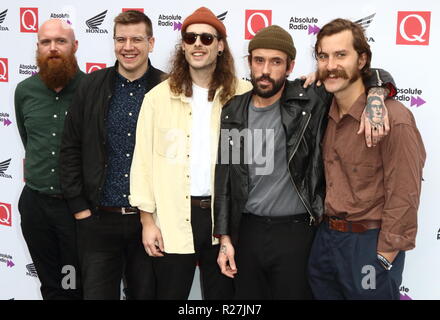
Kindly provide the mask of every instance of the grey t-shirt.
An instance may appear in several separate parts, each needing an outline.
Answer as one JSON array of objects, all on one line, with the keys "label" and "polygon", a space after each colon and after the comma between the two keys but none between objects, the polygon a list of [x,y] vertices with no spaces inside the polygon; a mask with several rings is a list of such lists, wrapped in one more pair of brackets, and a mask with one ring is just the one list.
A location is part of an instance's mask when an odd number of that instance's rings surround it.
[{"label": "grey t-shirt", "polygon": [[251,131],[252,135],[252,139],[248,139],[246,150],[251,157],[252,161],[248,164],[249,174],[249,197],[245,207],[245,211],[256,215],[265,216],[282,216],[299,214],[307,212],[299,197],[291,179],[288,167],[288,161],[286,151],[286,138],[284,129],[281,120],[280,105],[278,101],[272,105],[262,108],[256,108],[251,101],[248,110],[248,127]]}]

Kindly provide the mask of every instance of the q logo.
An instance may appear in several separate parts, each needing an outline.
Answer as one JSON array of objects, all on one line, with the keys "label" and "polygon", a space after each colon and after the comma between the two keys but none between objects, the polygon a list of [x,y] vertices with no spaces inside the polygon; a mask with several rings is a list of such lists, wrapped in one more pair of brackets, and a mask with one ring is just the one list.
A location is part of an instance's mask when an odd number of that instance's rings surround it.
[{"label": "q logo", "polygon": [[8,82],[8,59],[6,58],[0,58],[0,82]]},{"label": "q logo", "polygon": [[11,205],[6,203],[0,203],[0,225],[11,226]]},{"label": "q logo", "polygon": [[396,40],[396,44],[401,45],[429,45],[430,22],[431,12],[416,12],[402,11],[398,12],[397,33]]},{"label": "q logo", "polygon": [[38,32],[38,8],[20,8],[20,31],[23,32],[30,33],[34,33]]},{"label": "q logo", "polygon": [[259,30],[266,27],[270,26],[272,23],[272,10],[246,10],[245,19],[245,39],[248,40],[252,39]]},{"label": "q logo", "polygon": [[86,73],[92,73],[92,72],[106,68],[106,64],[104,63],[86,63]]}]

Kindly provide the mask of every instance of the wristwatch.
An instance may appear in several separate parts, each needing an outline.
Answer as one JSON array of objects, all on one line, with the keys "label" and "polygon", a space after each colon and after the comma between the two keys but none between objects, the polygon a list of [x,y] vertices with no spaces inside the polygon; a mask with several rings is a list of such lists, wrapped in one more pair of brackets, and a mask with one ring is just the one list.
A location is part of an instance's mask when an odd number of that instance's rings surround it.
[{"label": "wristwatch", "polygon": [[386,270],[391,270],[392,266],[392,265],[385,257],[378,253],[377,252],[377,257],[382,264]]}]

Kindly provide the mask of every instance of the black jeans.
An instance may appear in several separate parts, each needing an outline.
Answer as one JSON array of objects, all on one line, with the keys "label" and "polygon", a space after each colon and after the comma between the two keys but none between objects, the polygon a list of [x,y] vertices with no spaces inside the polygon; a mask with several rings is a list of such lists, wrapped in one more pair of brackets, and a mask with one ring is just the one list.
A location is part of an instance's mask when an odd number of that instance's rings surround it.
[{"label": "black jeans", "polygon": [[151,259],[147,254],[142,244],[141,224],[139,214],[124,215],[117,213],[98,211],[88,218],[77,220],[77,230],[79,255],[83,284],[84,299],[91,300],[119,300],[121,296],[121,281],[125,280],[126,288],[125,292],[128,300],[155,299],[155,282]]},{"label": "black jeans", "polygon": [[238,273],[235,277],[236,299],[313,299],[307,279],[307,263],[316,227],[310,226],[310,222],[303,219],[296,220],[294,216],[271,219],[248,214],[243,214],[240,224],[238,243],[236,250],[236,260]]},{"label": "black jeans", "polygon": [[402,279],[404,264],[405,252],[400,251],[393,263],[393,267],[388,271],[381,264],[377,258],[377,244],[379,229],[373,229],[362,233],[342,232],[329,229],[327,222],[323,222],[319,228],[312,248],[309,265],[310,282],[315,298],[322,300],[357,300],[372,299],[377,300],[387,299],[398,300],[400,296],[399,289]]},{"label": "black jeans", "polygon": [[201,278],[202,296],[204,300],[221,300],[233,298],[233,284],[232,280],[222,274],[217,263],[217,259],[219,250],[219,245],[212,245],[212,222],[210,210],[192,206],[191,212],[191,221],[195,251],[195,254],[165,254],[164,257],[157,257],[153,258],[154,268],[157,278],[157,295],[158,299],[171,300],[184,300],[188,299],[194,276],[196,266],[199,265]]},{"label": "black jeans", "polygon": [[[74,218],[68,210],[67,205],[65,200],[55,198],[44,195],[25,186],[22,192],[19,200],[18,207],[21,217],[21,226],[23,235],[26,242],[41,283],[41,293],[44,300],[50,300],[81,299],[80,280],[76,247],[75,224]],[[67,281],[63,281],[67,275],[70,279]],[[66,266],[72,266],[67,269],[62,270]]]}]

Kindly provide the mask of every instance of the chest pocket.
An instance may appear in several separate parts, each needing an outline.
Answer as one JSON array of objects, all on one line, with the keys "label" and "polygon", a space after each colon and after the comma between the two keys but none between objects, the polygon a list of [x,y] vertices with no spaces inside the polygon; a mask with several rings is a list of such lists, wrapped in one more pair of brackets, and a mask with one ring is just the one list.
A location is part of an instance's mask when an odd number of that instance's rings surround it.
[{"label": "chest pocket", "polygon": [[172,159],[177,157],[179,147],[179,143],[184,135],[183,131],[179,129],[173,128],[156,128],[154,136],[154,149],[157,154],[165,158]]},{"label": "chest pocket", "polygon": [[373,200],[381,187],[377,178],[379,174],[380,166],[371,164],[365,165],[356,165],[348,163],[344,163],[343,167],[344,166],[348,180],[348,182],[353,192],[355,200],[361,202],[369,202]]}]

